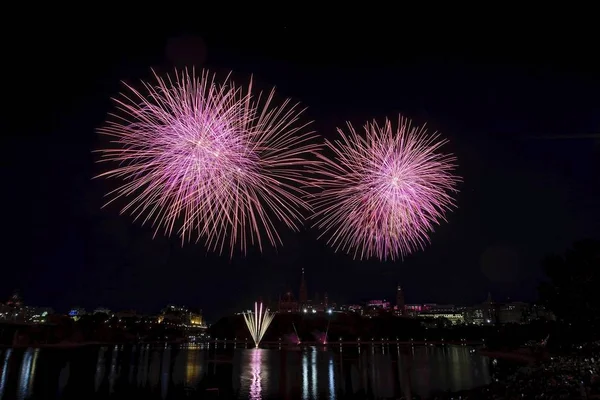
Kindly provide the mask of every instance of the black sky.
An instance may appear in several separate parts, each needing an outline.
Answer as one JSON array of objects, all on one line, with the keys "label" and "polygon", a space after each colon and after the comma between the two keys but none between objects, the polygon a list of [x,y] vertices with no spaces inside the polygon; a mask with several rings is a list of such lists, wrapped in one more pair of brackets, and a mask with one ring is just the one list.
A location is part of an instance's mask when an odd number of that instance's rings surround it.
[{"label": "black sky", "polygon": [[[541,277],[540,260],[547,252],[562,252],[576,239],[599,236],[600,141],[588,138],[555,139],[551,136],[600,133],[600,64],[586,39],[575,31],[571,40],[555,35],[513,36],[483,33],[466,38],[408,39],[405,31],[310,29],[274,23],[265,34],[217,31],[119,29],[109,24],[70,29],[66,20],[60,29],[30,28],[27,34],[6,36],[4,51],[6,111],[2,168],[5,245],[0,291],[1,299],[19,287],[27,303],[64,309],[76,304],[88,307],[102,306],[154,311],[170,302],[202,307],[211,318],[247,305],[258,296],[273,297],[289,288],[297,290],[301,267],[307,270],[309,293],[328,291],[331,300],[354,301],[375,297],[393,297],[397,281],[403,284],[408,302],[468,303],[482,301],[490,290],[495,298],[536,299],[535,286]],[[447,149],[457,154],[464,182],[458,199],[459,209],[432,236],[432,246],[397,263],[359,262],[325,248],[310,228],[296,235],[284,232],[285,248],[232,260],[206,253],[201,244],[182,247],[176,239],[152,238],[152,229],[141,227],[114,207],[100,210],[109,183],[90,180],[99,170],[91,153],[101,143],[95,131],[111,109],[110,97],[122,90],[121,79],[132,85],[151,76],[150,67],[165,72],[191,63],[221,72],[233,70],[235,79],[246,80],[251,73],[264,86],[276,85],[280,96],[296,99],[308,107],[307,116],[321,135],[331,137],[346,120],[359,124],[370,118],[396,117],[399,112],[441,131],[451,142]]]}]

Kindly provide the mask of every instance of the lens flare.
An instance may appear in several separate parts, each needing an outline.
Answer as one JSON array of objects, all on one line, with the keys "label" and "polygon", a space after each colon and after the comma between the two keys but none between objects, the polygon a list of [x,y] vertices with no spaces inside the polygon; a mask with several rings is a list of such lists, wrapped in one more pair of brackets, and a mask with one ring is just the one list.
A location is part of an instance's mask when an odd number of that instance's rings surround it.
[{"label": "lens flare", "polygon": [[188,70],[163,78],[155,74],[155,84],[142,82],[142,91],[126,85],[128,93],[116,99],[117,111],[98,132],[111,138],[111,147],[99,151],[100,161],[110,163],[112,168],[98,176],[118,179],[123,183],[108,195],[109,203],[122,198],[126,199],[122,212],[153,226],[156,234],[162,230],[167,235],[178,234],[184,243],[193,239],[205,241],[207,249],[220,252],[227,248],[232,256],[237,247],[245,254],[249,246],[257,245],[262,251],[265,238],[273,247],[282,244],[274,221],[278,221],[296,231],[303,222],[303,213],[310,210],[305,198],[305,169],[317,160],[312,156],[321,146],[313,141],[317,136],[299,121],[303,111],[287,100],[278,105],[274,99],[274,90],[267,95],[254,92],[252,81],[246,86],[237,86],[229,77],[218,83],[214,74],[204,71],[199,75]]},{"label": "lens flare", "polygon": [[321,163],[316,168],[315,185],[321,189],[319,194],[314,196],[315,224],[322,232],[321,237],[328,237],[328,242],[336,251],[342,250],[360,259],[377,258],[381,260],[401,258],[425,246],[434,227],[446,219],[444,214],[455,207],[454,197],[460,178],[454,174],[456,158],[450,154],[441,154],[440,149],[446,142],[436,133],[430,135],[424,127],[412,126],[410,120],[400,116],[397,128],[388,120],[381,126],[374,121],[364,125],[364,136],[360,134],[348,123],[348,132],[338,128],[339,140],[326,141],[326,147],[332,153],[332,157],[320,156]]}]

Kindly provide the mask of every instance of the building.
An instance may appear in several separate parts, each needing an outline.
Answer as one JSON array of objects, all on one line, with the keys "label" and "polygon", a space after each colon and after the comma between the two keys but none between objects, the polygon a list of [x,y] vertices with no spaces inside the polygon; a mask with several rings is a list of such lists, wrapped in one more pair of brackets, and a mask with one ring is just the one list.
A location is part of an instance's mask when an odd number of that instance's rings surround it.
[{"label": "building", "polygon": [[371,300],[366,303],[363,314],[370,317],[374,317],[385,313],[389,313],[392,309],[389,301],[384,299],[382,300]]},{"label": "building", "polygon": [[36,307],[32,309],[31,317],[27,320],[32,323],[39,324],[47,323],[48,321],[54,313],[54,309],[47,307]]},{"label": "building", "polygon": [[321,300],[318,293],[315,293],[314,299],[309,299],[304,268],[302,267],[298,301],[297,302],[291,290],[286,292],[283,296],[279,295],[278,308],[279,313],[303,313],[332,312],[335,307],[335,303],[330,303],[327,292],[325,292]]},{"label": "building", "polygon": [[404,308],[405,310],[405,315],[412,317],[416,317],[422,310],[423,306],[419,304],[406,304]]},{"label": "building", "polygon": [[465,323],[465,317],[463,309],[451,304],[440,304],[431,303],[427,304],[411,304],[405,305],[406,315],[413,317],[420,317],[428,319],[434,319],[443,318],[448,320],[453,325]]},{"label": "building", "polygon": [[190,311],[189,318],[189,324],[194,327],[205,327],[206,325],[202,315],[201,311]]},{"label": "building", "polygon": [[521,324],[525,322],[527,317],[529,308],[528,304],[521,302],[509,302],[511,303],[506,303],[499,306],[497,311],[498,321],[501,324]]},{"label": "building", "polygon": [[465,323],[475,325],[484,325],[486,320],[484,316],[484,311],[482,307],[478,306],[472,307],[466,307],[463,312]]},{"label": "building", "polygon": [[94,316],[96,314],[105,314],[109,316],[111,316],[112,315],[111,310],[108,309],[103,307],[97,307],[93,312]]},{"label": "building", "polygon": [[281,313],[294,313],[299,311],[299,303],[295,300],[293,295],[291,291],[289,291],[279,298],[278,311]]},{"label": "building", "polygon": [[340,311],[345,312],[361,315],[365,314],[364,313],[364,309],[363,306],[354,304],[349,304],[351,305],[345,305],[340,307]]},{"label": "building", "polygon": [[445,306],[441,306],[441,308],[436,304],[429,303],[431,304],[408,304],[404,306],[406,315],[413,317],[417,317],[422,313],[426,313],[433,310],[439,310],[437,311],[445,310]]},{"label": "building", "polygon": [[491,296],[491,293],[488,293],[488,296],[485,302],[481,305],[481,309],[483,313],[484,320],[483,325],[492,325],[496,324],[497,320],[497,304],[494,303]]},{"label": "building", "polygon": [[12,309],[8,306],[4,304],[0,303],[0,321],[4,320],[8,320],[12,314]]},{"label": "building", "polygon": [[0,303],[0,320],[6,320],[14,322],[27,323],[33,323],[37,324],[42,323],[47,323],[48,317],[54,314],[54,309],[47,307],[42,307],[26,306],[18,291],[14,291],[8,301],[4,304]]},{"label": "building", "polygon": [[404,293],[400,285],[397,286],[396,299],[396,314],[399,316],[405,316],[406,312],[405,308],[405,304]]},{"label": "building", "polygon": [[529,308],[529,312],[526,318],[528,323],[537,320],[555,321],[556,319],[555,315],[547,309],[542,305],[535,304]]},{"label": "building", "polygon": [[76,306],[71,309],[68,314],[70,318],[71,318],[75,321],[78,321],[82,316],[86,315],[86,311],[84,308]]},{"label": "building", "polygon": [[383,310],[390,310],[390,302],[384,299],[382,300],[371,300],[366,303],[367,308],[373,308]]},{"label": "building", "polygon": [[448,320],[452,326],[453,325],[464,324],[464,317],[462,313],[458,312],[434,311],[428,311],[430,312],[420,313],[420,317],[427,319],[438,319],[442,318]]},{"label": "building", "polygon": [[205,323],[202,314],[201,310],[196,310],[192,311],[185,307],[173,305],[169,305],[162,310],[157,319],[158,323],[176,326],[181,326],[199,328],[205,327]]}]

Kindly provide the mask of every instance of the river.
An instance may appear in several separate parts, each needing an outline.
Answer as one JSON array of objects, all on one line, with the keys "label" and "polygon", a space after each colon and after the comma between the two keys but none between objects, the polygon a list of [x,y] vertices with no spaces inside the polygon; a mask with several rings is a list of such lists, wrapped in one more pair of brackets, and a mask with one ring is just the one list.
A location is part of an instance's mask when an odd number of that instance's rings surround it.
[{"label": "river", "polygon": [[490,380],[490,367],[488,359],[467,346],[411,347],[380,345],[313,347],[290,349],[252,349],[195,345],[138,345],[124,346],[83,347],[70,349],[0,349],[0,400],[25,399],[184,399],[192,398],[285,399],[398,398],[409,394],[426,397],[437,391],[460,391],[487,384]]}]

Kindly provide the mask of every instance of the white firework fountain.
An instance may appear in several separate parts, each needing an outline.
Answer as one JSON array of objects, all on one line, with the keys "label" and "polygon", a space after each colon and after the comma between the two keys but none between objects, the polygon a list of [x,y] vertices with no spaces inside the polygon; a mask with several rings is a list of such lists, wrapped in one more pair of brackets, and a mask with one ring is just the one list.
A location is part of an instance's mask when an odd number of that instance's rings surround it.
[{"label": "white firework fountain", "polygon": [[263,304],[261,303],[255,302],[254,313],[250,311],[243,313],[244,320],[255,343],[255,347],[258,348],[261,340],[266,332],[273,319],[275,314],[271,312],[265,307],[263,313]]}]

